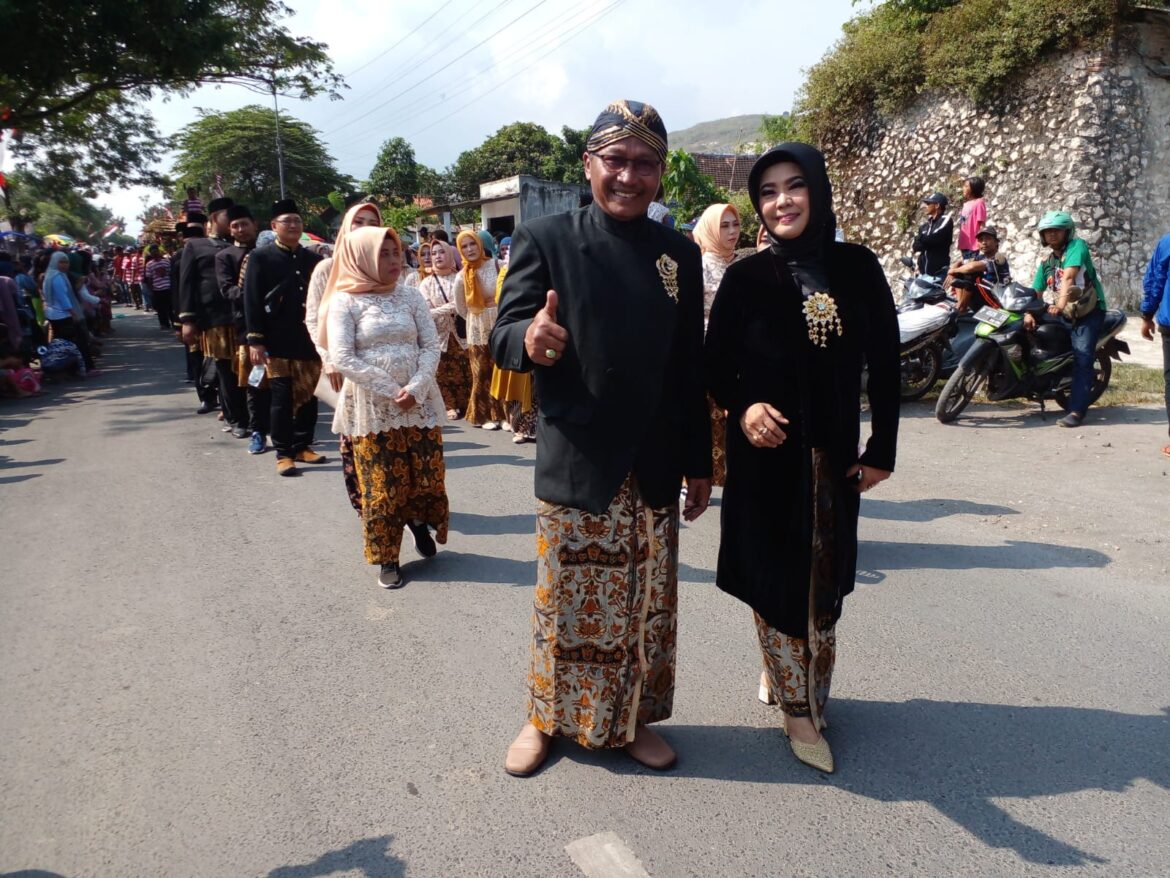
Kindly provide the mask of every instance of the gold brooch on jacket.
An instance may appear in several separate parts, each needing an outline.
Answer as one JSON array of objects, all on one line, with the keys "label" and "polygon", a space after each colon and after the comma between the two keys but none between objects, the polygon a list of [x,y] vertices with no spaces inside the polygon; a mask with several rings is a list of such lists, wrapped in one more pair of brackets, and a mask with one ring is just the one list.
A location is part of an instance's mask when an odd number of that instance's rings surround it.
[{"label": "gold brooch on jacket", "polygon": [[656,260],[656,267],[659,273],[666,291],[673,301],[677,304],[679,297],[678,272],[678,262],[665,253]]},{"label": "gold brooch on jacket", "polygon": [[843,335],[843,329],[835,300],[827,292],[815,292],[805,298],[803,306],[804,315],[809,328],[808,333],[811,341],[823,348],[827,347],[827,337],[835,331],[837,336]]}]

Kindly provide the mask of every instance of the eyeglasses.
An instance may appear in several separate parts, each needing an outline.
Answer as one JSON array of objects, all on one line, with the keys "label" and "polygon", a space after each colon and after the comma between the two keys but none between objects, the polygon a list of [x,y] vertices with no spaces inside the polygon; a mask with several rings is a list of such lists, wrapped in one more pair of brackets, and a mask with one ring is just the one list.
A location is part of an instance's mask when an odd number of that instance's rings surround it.
[{"label": "eyeglasses", "polygon": [[632,159],[613,154],[590,153],[602,163],[609,172],[618,174],[625,170],[628,166],[632,166],[636,175],[640,177],[652,177],[660,171],[661,161],[644,158]]},{"label": "eyeglasses", "polygon": [[277,224],[285,226],[299,226],[303,225],[303,219],[298,216],[286,218],[274,220]]}]

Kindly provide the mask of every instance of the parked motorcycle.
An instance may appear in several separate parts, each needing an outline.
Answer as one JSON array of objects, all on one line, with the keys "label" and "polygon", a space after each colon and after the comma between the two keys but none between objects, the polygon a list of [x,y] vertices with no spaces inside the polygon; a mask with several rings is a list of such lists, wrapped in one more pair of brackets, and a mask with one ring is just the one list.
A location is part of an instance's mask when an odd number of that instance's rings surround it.
[{"label": "parked motorcycle", "polygon": [[[984,306],[974,315],[978,322],[975,340],[946,384],[937,402],[935,413],[940,422],[949,423],[957,419],[976,393],[985,386],[988,399],[994,401],[1016,398],[1036,399],[1043,410],[1045,401],[1051,399],[1066,410],[1071,389],[1074,362],[1068,321],[1048,316],[1045,303],[1031,288],[1014,283],[996,287],[995,292],[1002,307]],[[1124,312],[1109,310],[1106,315],[1096,349],[1095,372],[1090,401],[1095,402],[1108,387],[1113,359],[1120,361],[1122,353],[1129,354],[1129,346],[1117,337],[1126,324]],[[1025,330],[1024,315],[1032,313],[1039,324],[1033,333]]]},{"label": "parked motorcycle", "polygon": [[[961,357],[973,342],[976,322],[970,314],[959,314],[953,300],[949,297],[940,277],[928,275],[911,275],[903,279],[903,294],[897,307],[900,335],[901,397],[905,402],[919,399],[933,387],[940,377],[947,377],[955,371]],[[908,258],[902,258],[901,263],[912,270],[915,264]]]}]

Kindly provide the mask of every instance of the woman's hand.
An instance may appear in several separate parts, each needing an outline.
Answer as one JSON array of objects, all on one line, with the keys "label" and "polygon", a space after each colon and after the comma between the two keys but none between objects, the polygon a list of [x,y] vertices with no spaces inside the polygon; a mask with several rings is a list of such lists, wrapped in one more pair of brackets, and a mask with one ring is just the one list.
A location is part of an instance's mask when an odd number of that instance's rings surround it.
[{"label": "woman's hand", "polygon": [[324,369],[329,381],[331,387],[334,392],[340,392],[344,382],[344,377],[332,364],[327,364]]},{"label": "woman's hand", "polygon": [[761,402],[752,405],[744,412],[739,421],[740,427],[744,434],[752,445],[759,448],[776,448],[788,438],[781,425],[786,425],[790,422],[783,416],[781,412],[769,404]]},{"label": "woman's hand", "polygon": [[846,478],[856,479],[855,485],[858,493],[864,493],[874,486],[890,477],[891,472],[883,470],[871,466],[856,464],[847,471]]},{"label": "woman's hand", "polygon": [[404,388],[394,396],[392,401],[404,411],[408,411],[417,404],[415,397],[407,390]]}]

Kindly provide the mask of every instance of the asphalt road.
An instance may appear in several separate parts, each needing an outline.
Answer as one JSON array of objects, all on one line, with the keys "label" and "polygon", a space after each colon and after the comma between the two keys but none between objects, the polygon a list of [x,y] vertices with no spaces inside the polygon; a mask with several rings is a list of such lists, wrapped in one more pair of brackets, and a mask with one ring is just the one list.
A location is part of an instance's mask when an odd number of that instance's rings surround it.
[{"label": "asphalt road", "polygon": [[[673,719],[659,728],[681,754],[675,770],[653,774],[618,752],[590,753],[561,742],[543,773],[522,781],[502,772],[504,750],[522,722],[534,559],[531,446],[514,447],[508,435],[450,426],[445,432],[453,534],[438,558],[422,566],[406,548],[406,588],[383,592],[362,557],[358,520],[346,502],[326,415],[319,433],[331,461],[294,480],[276,478],[272,453],[252,458],[208,416],[194,416],[195,394],[181,379],[181,351],[146,315],[119,318],[102,377],[57,387],[36,400],[0,402],[0,741],[0,876],[578,876],[1167,875],[1170,851],[1170,462],[1157,453],[1165,438],[1164,412],[1154,406],[1093,410],[1084,429],[1059,430],[1034,407],[977,407],[954,426],[938,425],[926,405],[906,408],[897,474],[863,501],[859,585],[838,628],[839,660],[828,717],[838,773],[826,777],[793,760],[774,711],[755,700],[759,661],[749,611],[713,586],[718,509],[683,532],[678,685]],[[610,850],[624,846],[627,866],[588,866],[582,852],[601,833]]]}]

